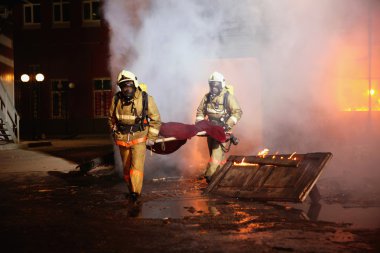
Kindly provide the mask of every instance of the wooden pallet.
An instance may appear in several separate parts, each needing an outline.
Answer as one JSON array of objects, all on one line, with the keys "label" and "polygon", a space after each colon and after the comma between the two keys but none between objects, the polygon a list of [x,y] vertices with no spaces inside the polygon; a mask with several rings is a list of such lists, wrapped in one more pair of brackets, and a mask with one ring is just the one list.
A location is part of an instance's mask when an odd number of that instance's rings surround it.
[{"label": "wooden pallet", "polygon": [[[312,190],[328,160],[332,157],[332,153],[326,152],[324,153],[315,153],[299,154],[295,156],[296,160],[287,159],[291,154],[277,155],[275,158],[269,157],[264,158],[256,156],[249,156],[245,157],[239,156],[229,156],[227,163],[214,174],[211,182],[205,192],[232,197],[244,198],[265,201],[278,201],[303,202]],[[317,194],[317,188],[312,192]],[[243,164],[240,162],[245,158]]]}]

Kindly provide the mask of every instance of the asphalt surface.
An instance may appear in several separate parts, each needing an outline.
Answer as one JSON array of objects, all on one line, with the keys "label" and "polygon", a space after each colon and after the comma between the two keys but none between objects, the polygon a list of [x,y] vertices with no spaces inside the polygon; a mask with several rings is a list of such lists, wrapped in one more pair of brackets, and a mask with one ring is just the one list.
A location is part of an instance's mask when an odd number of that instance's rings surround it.
[{"label": "asphalt surface", "polygon": [[[76,166],[83,161],[112,152],[112,144],[108,136],[82,136],[74,139],[60,140],[48,140],[50,145],[29,147],[30,142],[23,143],[22,148],[5,150],[0,150],[0,235],[2,252],[380,252],[380,228],[377,215],[380,202],[376,194],[365,201],[348,194],[331,179],[320,180],[320,189],[323,197],[321,205],[313,206],[307,201],[301,205],[286,203],[260,202],[204,195],[203,191],[207,186],[206,181],[197,179],[197,175],[189,176],[175,175],[147,178],[144,183],[143,194],[138,204],[131,204],[126,197],[126,185],[110,165],[99,166],[85,175],[78,173]],[[343,213],[360,210],[354,216],[359,219],[343,219]],[[324,214],[323,211],[340,206],[334,213]],[[370,216],[371,211],[375,212],[367,222],[365,218]]]}]

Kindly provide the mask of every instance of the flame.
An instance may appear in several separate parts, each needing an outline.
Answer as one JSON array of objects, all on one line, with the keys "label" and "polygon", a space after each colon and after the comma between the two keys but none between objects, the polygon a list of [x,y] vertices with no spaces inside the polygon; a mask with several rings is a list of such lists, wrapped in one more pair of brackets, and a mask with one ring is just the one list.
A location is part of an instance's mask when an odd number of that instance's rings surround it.
[{"label": "flame", "polygon": [[254,163],[250,163],[244,162],[245,160],[245,156],[240,163],[238,162],[234,162],[234,166],[257,166],[260,164]]},{"label": "flame", "polygon": [[263,159],[267,154],[268,156],[269,151],[270,150],[266,148],[261,151],[259,152],[258,153],[257,155],[262,157]]},{"label": "flame", "polygon": [[[278,159],[278,158],[282,160],[286,159],[293,160],[297,160],[297,158],[293,156],[297,153],[295,152],[293,152],[290,156],[286,158],[283,156],[277,156],[279,152],[278,151],[273,155],[271,155],[271,159]],[[236,162],[236,161],[232,164],[235,166],[259,166],[259,164],[255,163],[251,163],[245,162],[245,158],[247,157],[244,157],[241,162]],[[261,158],[265,158],[269,153],[269,149],[266,149],[266,148],[259,152],[258,153],[257,157],[258,156]]]},{"label": "flame", "polygon": [[289,159],[293,159],[292,158],[296,153],[297,152],[293,152],[289,157],[288,159],[291,160]]}]

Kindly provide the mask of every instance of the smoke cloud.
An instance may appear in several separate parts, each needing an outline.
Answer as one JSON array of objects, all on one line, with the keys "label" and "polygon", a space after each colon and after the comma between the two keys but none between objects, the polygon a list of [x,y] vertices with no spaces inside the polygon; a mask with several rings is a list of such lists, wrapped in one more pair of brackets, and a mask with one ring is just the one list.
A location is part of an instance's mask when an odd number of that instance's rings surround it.
[{"label": "smoke cloud", "polygon": [[[374,13],[379,11],[378,1],[336,0],[238,0],[215,0],[211,1],[189,0],[161,0],[142,1],[107,0],[104,5],[105,16],[110,28],[110,70],[114,78],[123,67],[137,74],[140,81],[147,84],[149,94],[154,97],[164,122],[194,123],[196,109],[203,95],[208,92],[207,77],[215,70],[224,74],[228,83],[234,86],[235,94],[243,110],[243,117],[234,130],[241,143],[232,149],[231,154],[253,155],[265,147],[274,152],[286,153],[333,152],[334,158],[326,168],[325,174],[333,176],[356,176],[365,173],[379,173],[372,167],[379,163],[374,151],[378,146],[371,137],[365,138],[360,134],[370,125],[366,120],[354,127],[348,126],[339,107],[337,79],[352,78],[351,73],[342,74],[338,67],[343,46],[347,38],[364,39],[358,43],[367,57],[367,35],[352,32],[365,29],[369,15],[369,4],[373,5]],[[195,137],[176,153],[166,156],[153,155],[147,159],[147,172],[154,176],[181,172],[185,174],[201,173],[207,162],[207,145],[204,138]],[[356,157],[369,152],[370,159]],[[362,172],[357,172],[356,166],[362,166]]]}]

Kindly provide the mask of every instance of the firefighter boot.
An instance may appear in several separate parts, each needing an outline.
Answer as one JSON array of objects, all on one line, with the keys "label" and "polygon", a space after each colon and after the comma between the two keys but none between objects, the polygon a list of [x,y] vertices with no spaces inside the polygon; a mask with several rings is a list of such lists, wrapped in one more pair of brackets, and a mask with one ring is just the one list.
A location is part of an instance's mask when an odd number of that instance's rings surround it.
[{"label": "firefighter boot", "polygon": [[131,203],[136,203],[138,199],[138,194],[134,192],[133,192],[131,193],[130,194],[130,200],[133,202]]},{"label": "firefighter boot", "polygon": [[212,178],[212,176],[206,176],[203,178],[205,178],[207,183],[209,184],[211,182]]}]

